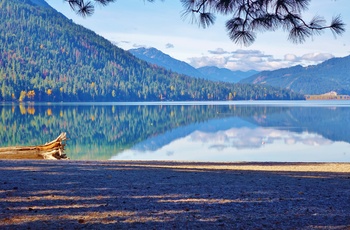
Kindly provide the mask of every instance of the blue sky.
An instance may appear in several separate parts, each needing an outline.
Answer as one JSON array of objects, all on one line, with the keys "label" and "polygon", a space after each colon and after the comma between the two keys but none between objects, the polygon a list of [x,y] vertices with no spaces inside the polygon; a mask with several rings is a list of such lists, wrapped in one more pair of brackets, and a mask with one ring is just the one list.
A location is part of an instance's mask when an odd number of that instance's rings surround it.
[{"label": "blue sky", "polygon": [[311,38],[302,44],[293,44],[287,40],[288,34],[282,31],[266,32],[258,35],[256,42],[248,47],[235,44],[228,37],[225,28],[225,21],[230,17],[217,16],[214,26],[204,29],[195,24],[191,24],[190,18],[182,18],[183,9],[180,0],[157,0],[153,3],[141,0],[119,0],[105,7],[97,6],[94,14],[86,18],[76,15],[70,8],[68,4],[62,0],[46,0],[51,6],[75,22],[93,31],[111,41],[119,47],[127,50],[132,48],[145,47],[154,47],[175,58],[186,62],[195,67],[211,65],[227,68],[233,70],[270,70],[292,66],[300,64],[304,66],[317,64],[332,57],[342,57],[350,55],[350,0],[312,0],[308,10],[302,15],[308,20],[317,15],[324,16],[328,23],[333,16],[340,14],[346,24],[346,31],[342,36],[334,37],[331,31],[325,31],[322,35]]}]

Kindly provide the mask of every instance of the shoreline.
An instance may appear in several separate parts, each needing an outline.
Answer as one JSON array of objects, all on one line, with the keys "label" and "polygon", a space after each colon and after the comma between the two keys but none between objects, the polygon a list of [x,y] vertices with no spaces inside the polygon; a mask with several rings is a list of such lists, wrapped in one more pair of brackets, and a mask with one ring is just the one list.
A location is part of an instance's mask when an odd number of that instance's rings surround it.
[{"label": "shoreline", "polygon": [[125,229],[235,229],[345,229],[350,228],[350,163],[309,163],[287,162],[232,162],[228,163],[204,162],[152,161],[92,161],[0,160],[0,229],[36,229],[40,228],[89,229],[108,229],[112,228]]},{"label": "shoreline", "polygon": [[216,170],[220,171],[227,170],[260,171],[273,172],[282,172],[286,171],[293,172],[308,172],[343,173],[350,173],[350,162],[278,162],[268,161],[264,162],[256,161],[219,162],[203,161],[183,161],[143,160],[77,160],[65,159],[61,160],[29,159],[22,159],[18,158],[10,159],[9,158],[3,159],[0,158],[0,164],[15,164],[19,162],[23,163],[27,162],[29,163],[36,162],[41,163],[38,165],[43,165],[47,164],[49,165],[57,163],[69,166],[70,164],[91,165],[101,165],[99,166],[108,165],[136,165],[144,167],[155,168],[183,169],[212,170]]}]

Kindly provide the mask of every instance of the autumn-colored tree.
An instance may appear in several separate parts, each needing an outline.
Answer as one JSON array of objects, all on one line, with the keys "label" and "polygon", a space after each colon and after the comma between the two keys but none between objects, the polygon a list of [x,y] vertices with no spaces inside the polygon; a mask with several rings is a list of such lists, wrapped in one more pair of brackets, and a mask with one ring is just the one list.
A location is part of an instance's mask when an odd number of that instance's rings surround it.
[{"label": "autumn-colored tree", "polygon": [[27,97],[30,99],[33,99],[35,95],[35,91],[33,90],[32,90],[27,93]]},{"label": "autumn-colored tree", "polygon": [[26,91],[21,91],[19,99],[19,102],[22,102],[25,98],[27,94]]}]

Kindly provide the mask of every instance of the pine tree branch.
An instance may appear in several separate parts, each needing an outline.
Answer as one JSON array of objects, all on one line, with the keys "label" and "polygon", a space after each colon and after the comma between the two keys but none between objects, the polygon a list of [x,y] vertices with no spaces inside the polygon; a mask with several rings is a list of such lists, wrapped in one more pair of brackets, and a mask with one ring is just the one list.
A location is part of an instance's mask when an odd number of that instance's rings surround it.
[{"label": "pine tree branch", "polygon": [[[232,19],[226,22],[226,26],[229,36],[233,42],[249,46],[255,41],[256,31],[274,31],[280,28],[289,32],[289,40],[296,43],[302,43],[309,37],[313,35],[319,35],[325,30],[330,29],[335,36],[343,34],[345,30],[345,25],[339,15],[333,18],[330,25],[326,25],[324,17],[316,16],[308,23],[302,18],[302,12],[307,10],[311,0],[180,0],[184,8],[183,17],[191,13],[192,17],[192,23],[196,22],[201,26],[205,28],[215,23],[215,13],[226,15],[232,14]],[[76,13],[84,17],[94,14],[95,3],[105,6],[117,0],[65,0]],[[145,0],[144,1],[153,2],[156,0]],[[194,16],[198,14],[198,19]]]}]

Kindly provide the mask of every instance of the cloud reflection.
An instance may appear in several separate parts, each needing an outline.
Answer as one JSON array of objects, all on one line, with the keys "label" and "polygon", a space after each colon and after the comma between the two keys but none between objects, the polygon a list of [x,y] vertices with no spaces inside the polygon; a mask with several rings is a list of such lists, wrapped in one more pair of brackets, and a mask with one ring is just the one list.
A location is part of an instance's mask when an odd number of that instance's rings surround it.
[{"label": "cloud reflection", "polygon": [[[195,131],[183,136],[175,138],[168,142],[160,144],[157,149],[142,149],[128,149],[111,158],[114,160],[157,160],[202,161],[224,162],[243,161],[265,161],[288,162],[349,162],[349,157],[346,153],[349,148],[349,143],[343,142],[331,141],[317,134],[306,132],[297,132],[286,130],[280,130],[276,127],[272,128],[256,127],[250,127],[236,128],[226,130],[222,130],[215,132]],[[153,141],[156,142],[159,137],[154,137]]]},{"label": "cloud reflection", "polygon": [[260,148],[265,145],[270,145],[277,141],[281,141],[288,145],[294,145],[298,143],[311,146],[316,146],[329,145],[333,143],[333,142],[319,135],[306,132],[298,133],[293,132],[285,130],[281,130],[269,128],[264,128],[260,127],[256,128],[234,128],[227,130],[214,133],[208,133],[200,131],[196,131],[189,136],[190,141],[195,142],[200,142],[204,144],[209,145],[211,149],[222,150],[228,148],[245,149],[249,149]]}]

